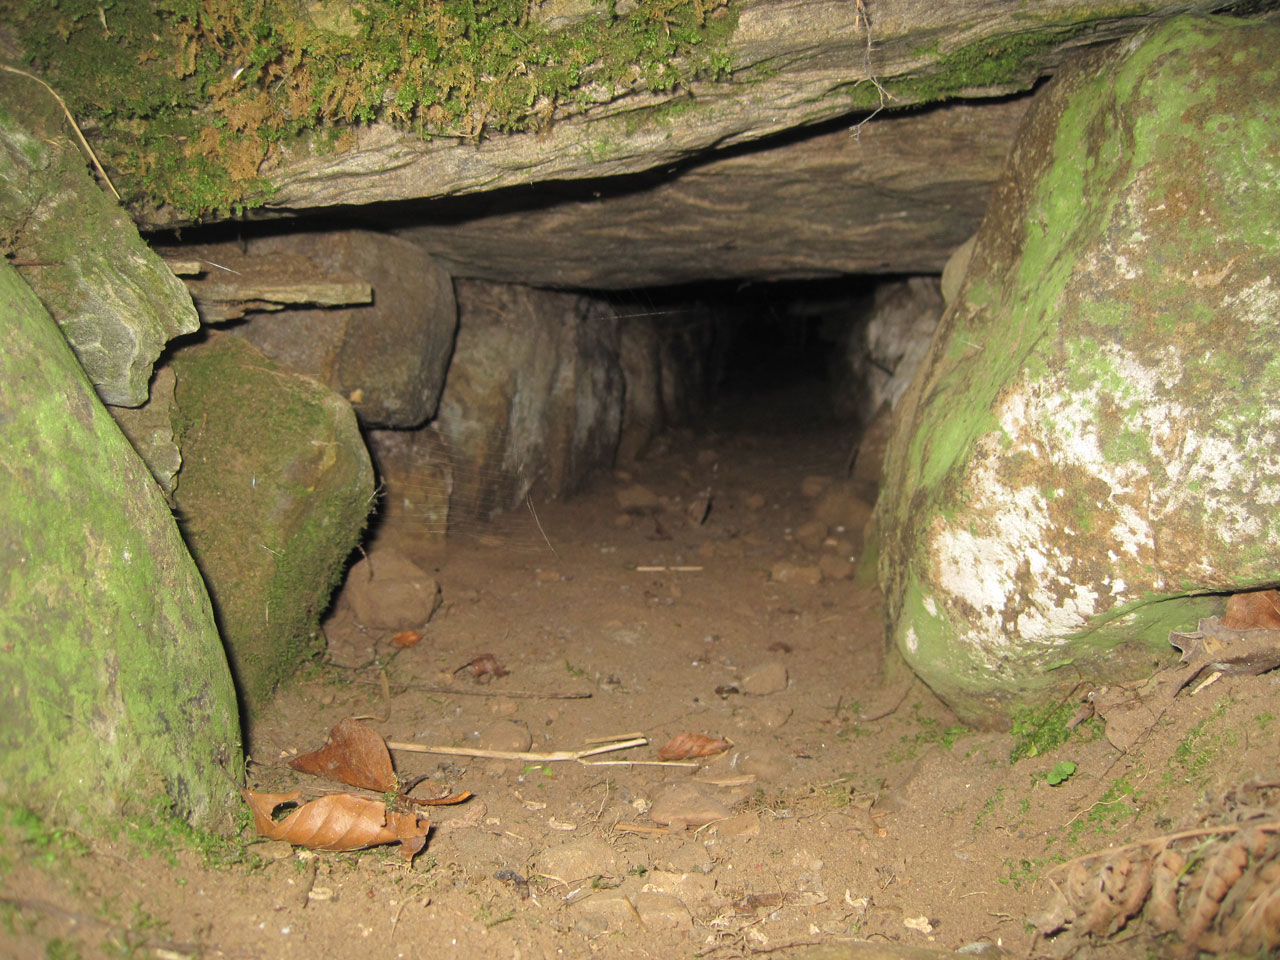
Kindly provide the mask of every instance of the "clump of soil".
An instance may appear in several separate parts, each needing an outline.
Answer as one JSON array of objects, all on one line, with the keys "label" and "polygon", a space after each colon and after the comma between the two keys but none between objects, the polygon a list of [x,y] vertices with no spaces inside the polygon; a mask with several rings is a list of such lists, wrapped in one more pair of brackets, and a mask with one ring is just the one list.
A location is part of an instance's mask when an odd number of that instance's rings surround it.
[{"label": "clump of soil", "polygon": [[[392,848],[320,854],[252,837],[211,853],[144,827],[114,842],[84,842],[11,821],[3,875],[6,956],[91,956],[120,953],[200,957],[400,957],[707,956],[790,955],[808,945],[868,940],[918,948],[995,944],[1011,955],[1126,955],[1123,938],[1140,932],[1157,955],[1166,943],[1139,912],[1070,941],[1041,937],[1027,918],[1043,915],[1061,881],[1054,867],[1095,851],[1210,822],[1232,789],[1280,770],[1276,735],[1277,675],[1234,676],[1177,697],[1121,754],[1089,719],[1055,747],[1032,726],[1014,735],[970,732],[886,651],[878,591],[858,577],[866,503],[855,491],[837,511],[848,445],[838,434],[791,432],[770,436],[673,438],[667,451],[599,481],[574,501],[496,519],[482,535],[436,545],[405,521],[385,528],[368,552],[395,549],[440,585],[443,605],[427,623],[388,624],[283,691],[252,726],[250,788],[267,792],[335,790],[288,767],[289,758],[317,747],[343,717],[360,716],[389,741],[526,753],[584,750],[603,738],[644,736],[649,745],[574,761],[515,760],[393,751],[399,777],[430,780],[425,792],[475,794],[457,806],[425,808],[434,822],[426,849],[409,863]],[[661,747],[687,733],[728,749],[657,765]],[[501,670],[471,666],[488,655]]]}]

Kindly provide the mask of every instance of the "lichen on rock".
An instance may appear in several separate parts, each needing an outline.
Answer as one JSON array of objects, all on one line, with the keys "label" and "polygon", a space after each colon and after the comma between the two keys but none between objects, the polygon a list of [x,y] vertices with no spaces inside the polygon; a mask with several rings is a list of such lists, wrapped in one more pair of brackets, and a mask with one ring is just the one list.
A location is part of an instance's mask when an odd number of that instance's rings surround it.
[{"label": "lichen on rock", "polygon": [[981,230],[961,295],[944,318],[924,371],[906,399],[887,465],[880,517],[886,535],[882,571],[894,636],[911,665],[963,716],[995,723],[1008,705],[1095,677],[1118,679],[1148,670],[1168,649],[1167,632],[1213,611],[1212,594],[1280,581],[1275,503],[1280,497],[1280,385],[1270,344],[1280,307],[1277,152],[1276,91],[1278,28],[1227,20],[1185,19],[1155,29],[1062,73],[1033,106]]},{"label": "lichen on rock", "polygon": [[5,348],[0,353],[0,417],[9,454],[0,461],[0,568],[0,743],[0,799],[39,810],[56,807],[59,820],[92,832],[105,822],[152,812],[166,805],[198,827],[221,830],[239,800],[235,786],[243,768],[235,694],[205,588],[158,488],[97,398],[55,324],[13,268],[0,263],[0,308],[6,328]]}]

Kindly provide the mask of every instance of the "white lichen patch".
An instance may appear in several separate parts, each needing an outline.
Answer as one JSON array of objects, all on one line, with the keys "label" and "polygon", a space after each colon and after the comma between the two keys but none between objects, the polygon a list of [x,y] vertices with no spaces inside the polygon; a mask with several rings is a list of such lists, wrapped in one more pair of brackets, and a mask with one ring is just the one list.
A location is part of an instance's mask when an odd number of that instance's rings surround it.
[{"label": "white lichen patch", "polygon": [[[1094,612],[1090,590],[1078,591],[1065,603],[1061,601],[1062,574],[1072,562],[1061,554],[1050,535],[1051,523],[1047,500],[1033,487],[1008,488],[999,475],[1001,448],[994,433],[980,441],[982,452],[975,460],[970,479],[974,497],[966,514],[969,523],[936,524],[931,544],[938,584],[945,592],[944,602],[969,626],[970,642],[978,649],[992,655],[1016,642],[1050,641],[1064,633],[1080,629]],[[1012,636],[1006,625],[1011,617],[1017,621],[1017,636]]]},{"label": "white lichen patch", "polygon": [[[1099,344],[1094,377],[1074,389],[1058,378],[1021,382],[1006,390],[996,414],[999,429],[980,439],[965,478],[965,507],[947,520],[936,517],[929,546],[942,606],[968,628],[968,644],[986,655],[1029,644],[1054,644],[1087,628],[1092,617],[1133,599],[1203,575],[1224,548],[1276,539],[1276,530],[1267,530],[1248,494],[1255,490],[1270,503],[1280,494],[1280,462],[1253,443],[1244,445],[1210,417],[1214,411],[1175,399],[1184,364],[1172,348],[1161,349],[1152,365],[1118,343]],[[1050,490],[1054,501],[1069,493],[1063,477],[1070,477],[1076,499],[1086,488],[1103,494],[1084,501],[1083,534],[1052,516],[1051,503],[1039,490]],[[1178,538],[1175,569],[1160,561],[1160,536]],[[1133,440],[1117,448],[1114,421],[1103,425],[1102,410],[1110,410]],[[1255,439],[1280,437],[1280,424],[1257,424]],[[1043,483],[1027,484],[1027,459]],[[1188,530],[1188,516],[1200,517],[1198,526]]]},{"label": "white lichen patch", "polygon": [[[1271,406],[1248,425],[1233,420],[1231,398],[1180,394],[1201,368],[1197,357],[1183,358],[1171,344],[1160,347],[1150,359],[1120,343],[1102,342],[1088,356],[1091,367],[1012,384],[1002,395],[995,411],[998,428],[980,439],[966,469],[960,510],[934,519],[929,543],[939,602],[950,618],[967,624],[966,645],[991,660],[1002,650],[1056,644],[1084,630],[1095,616],[1146,595],[1168,591],[1172,585],[1199,581],[1250,546],[1280,547],[1280,524],[1269,523],[1258,507],[1280,499],[1280,405]],[[1065,522],[1064,509],[1080,511]]]}]

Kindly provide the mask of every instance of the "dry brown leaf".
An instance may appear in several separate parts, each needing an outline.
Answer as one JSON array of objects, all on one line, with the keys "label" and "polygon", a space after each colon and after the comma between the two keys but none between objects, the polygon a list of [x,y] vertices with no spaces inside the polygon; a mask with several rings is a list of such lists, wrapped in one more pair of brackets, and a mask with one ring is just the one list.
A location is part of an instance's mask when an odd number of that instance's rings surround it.
[{"label": "dry brown leaf", "polygon": [[1170,633],[1170,642],[1182,652],[1181,663],[1186,664],[1186,676],[1182,686],[1186,686],[1207,670],[1228,674],[1258,675],[1280,666],[1280,629],[1258,629],[1236,630],[1226,627],[1217,617],[1200,620],[1196,633]]},{"label": "dry brown leaf", "polygon": [[1224,627],[1234,630],[1246,630],[1258,628],[1280,629],[1280,591],[1272,589],[1234,594],[1228,600],[1226,610],[1221,621]]},{"label": "dry brown leaf", "polygon": [[262,836],[313,849],[333,851],[349,851],[389,843],[399,843],[402,857],[410,861],[425,845],[431,821],[410,814],[401,814],[387,810],[384,803],[345,794],[333,794],[305,803],[279,822],[272,818],[274,811],[282,805],[297,802],[300,793],[272,794],[243,790],[242,794],[252,811],[257,831]]},{"label": "dry brown leaf", "polygon": [[685,732],[672,737],[659,751],[657,755],[659,760],[680,760],[715,756],[728,750],[731,745],[729,741],[713,738],[705,735]]},{"label": "dry brown leaf", "polygon": [[391,638],[392,645],[398,648],[405,648],[415,646],[422,640],[423,636],[421,632],[413,630],[406,630],[394,634]]},{"label": "dry brown leaf", "polygon": [[1185,859],[1178,851],[1166,848],[1159,855],[1154,871],[1150,902],[1147,908],[1147,914],[1156,931],[1161,934],[1168,934],[1177,930],[1182,923],[1178,910],[1178,888],[1187,865]]},{"label": "dry brown leaf", "polygon": [[1185,683],[1185,675],[1181,670],[1164,670],[1147,680],[1103,687],[1090,695],[1095,714],[1104,720],[1106,736],[1115,748],[1124,753],[1155,725]]},{"label": "dry brown leaf", "polygon": [[325,745],[317,750],[294,758],[289,765],[297,770],[364,789],[382,792],[397,789],[397,781],[388,749],[382,737],[370,727],[351,718],[345,718],[332,728]]},{"label": "dry brown leaf", "polygon": [[477,682],[486,683],[493,679],[508,675],[509,672],[492,653],[486,653],[478,656],[454,671],[455,674],[465,669],[470,669],[472,676]]}]

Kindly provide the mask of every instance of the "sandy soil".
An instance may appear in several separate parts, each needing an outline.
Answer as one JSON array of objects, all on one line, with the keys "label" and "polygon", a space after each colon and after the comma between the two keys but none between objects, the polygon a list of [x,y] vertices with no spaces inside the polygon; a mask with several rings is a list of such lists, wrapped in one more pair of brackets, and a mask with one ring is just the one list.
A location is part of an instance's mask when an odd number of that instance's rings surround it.
[{"label": "sandy soil", "polygon": [[[536,508],[548,545],[526,512],[503,517],[440,548],[407,523],[384,530],[375,550],[397,548],[439,579],[444,603],[415,647],[396,649],[386,634],[368,637],[370,661],[357,667],[358,650],[308,670],[252,728],[250,782],[255,789],[342,790],[296,773],[281,761],[321,744],[333,723],[361,715],[390,741],[542,751],[581,749],[599,737],[641,735],[650,745],[592,759],[654,760],[659,746],[683,731],[729,739],[731,749],[696,768],[496,760],[396,752],[398,773],[429,778],[415,793],[470,790],[467,804],[434,808],[430,846],[409,865],[391,849],[316,854],[251,837],[205,855],[171,830],[145,824],[114,841],[85,840],[11,819],[1,863],[0,956],[66,958],[97,956],[459,958],[789,956],[810,944],[872,943],[953,949],[985,942],[1016,956],[1054,952],[1054,944],[1035,943],[1027,919],[1049,902],[1055,865],[1088,852],[1202,822],[1225,792],[1258,775],[1277,780],[1277,676],[1227,677],[1156,716],[1126,754],[1114,749],[1095,720],[1080,724],[1067,744],[1011,765],[1012,734],[971,732],[886,655],[878,591],[853,579],[860,533],[825,522],[848,452],[848,436],[831,425],[784,429],[673,436],[647,459],[599,480],[573,501]],[[510,673],[483,685],[454,670],[480,654],[493,653]],[[1134,945],[1101,940],[1083,955],[1133,956]],[[621,509],[639,485],[658,498],[655,506]],[[867,506],[844,492],[835,497],[851,519]],[[712,503],[702,523],[692,504],[710,488]],[[1075,772],[1053,786],[1048,775],[1064,760]],[[669,827],[653,818],[674,809]]]}]

